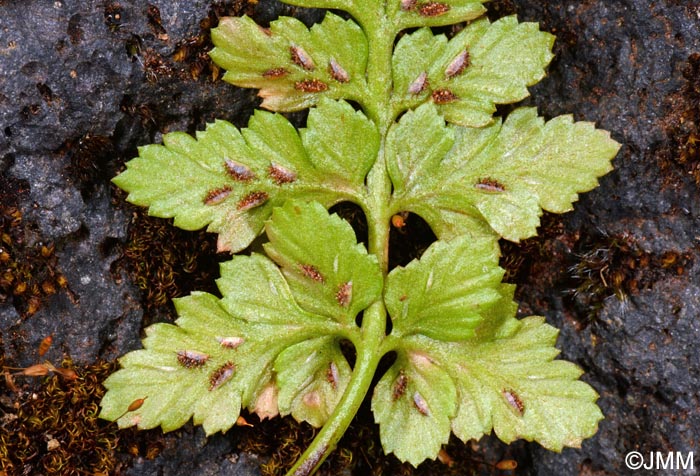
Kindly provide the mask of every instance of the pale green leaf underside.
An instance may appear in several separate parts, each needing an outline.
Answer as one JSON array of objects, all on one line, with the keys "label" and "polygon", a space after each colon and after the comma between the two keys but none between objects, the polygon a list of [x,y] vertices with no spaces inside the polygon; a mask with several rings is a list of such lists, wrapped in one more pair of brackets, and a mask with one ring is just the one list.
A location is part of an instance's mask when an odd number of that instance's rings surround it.
[{"label": "pale green leaf underside", "polygon": [[428,222],[438,238],[448,240],[456,236],[465,235],[478,239],[493,236],[493,232],[475,207],[470,203],[462,190],[454,190],[444,187],[440,180],[441,162],[451,149],[454,143],[454,128],[446,127],[443,119],[432,104],[426,104],[404,114],[399,122],[389,130],[386,143],[387,168],[394,187],[394,211],[413,211]]},{"label": "pale green leaf underside", "polygon": [[128,201],[148,207],[151,215],[167,218],[174,217],[176,226],[190,230],[198,229],[208,225],[208,231],[219,233],[219,250],[239,251],[247,247],[261,231],[273,208],[295,197],[318,201],[327,207],[344,199],[357,198],[362,191],[365,176],[375,160],[379,144],[379,135],[373,123],[346,103],[341,101],[324,100],[309,112],[308,127],[299,132],[281,115],[258,111],[250,120],[248,128],[240,131],[228,122],[218,121],[197,134],[197,140],[182,132],[164,135],[164,145],[150,145],[140,148],[140,156],[128,162],[126,170],[112,181],[129,193]]},{"label": "pale green leaf underside", "polygon": [[397,33],[407,28],[423,26],[443,26],[472,20],[483,14],[486,10],[483,4],[490,0],[449,0],[431,1],[409,0],[285,0],[284,3],[303,7],[335,9],[342,10],[350,13],[362,23],[369,23],[377,17],[383,18],[384,21],[379,28],[390,29]]},{"label": "pale green leaf underside", "polygon": [[447,443],[450,433],[450,420],[455,414],[457,406],[457,393],[453,381],[445,371],[435,364],[421,352],[399,353],[396,361],[376,385],[371,403],[376,422],[380,425],[380,437],[384,450],[388,453],[393,453],[402,461],[407,461],[416,466],[424,460],[435,458],[442,445]]},{"label": "pale green leaf underside", "polygon": [[[124,413],[129,405],[136,400],[145,398],[143,405],[138,410],[128,413],[117,421],[121,427],[137,426],[146,429],[162,426],[164,431],[171,431],[180,427],[193,416],[196,423],[202,424],[207,433],[226,430],[234,424],[241,408],[241,391],[233,380],[213,390],[209,391],[211,375],[232,359],[240,365],[237,350],[222,347],[216,337],[242,337],[240,323],[233,319],[222,309],[214,296],[204,293],[195,293],[190,296],[174,301],[180,317],[177,326],[166,324],[156,324],[147,329],[147,336],[143,341],[145,349],[128,353],[120,359],[122,369],[111,375],[104,384],[108,390],[101,402],[102,410],[100,416],[112,421]],[[178,352],[200,352],[208,357],[201,367],[186,368],[178,359]],[[246,378],[244,372],[235,374],[235,380]]]},{"label": "pale green leaf underside", "polygon": [[387,17],[390,23],[393,23],[396,32],[409,28],[418,27],[432,27],[450,25],[475,19],[485,13],[486,9],[483,4],[490,0],[446,0],[432,1],[410,0],[388,0],[386,3]]},{"label": "pale green leaf underside", "polygon": [[[593,435],[603,415],[595,402],[599,396],[589,385],[578,380],[583,371],[572,363],[553,359],[559,352],[554,346],[558,330],[544,323],[544,318],[534,316],[521,320],[511,335],[487,343],[456,346],[448,351],[461,357],[445,362],[457,385],[460,405],[456,416],[452,422],[453,432],[464,441],[489,433],[492,427],[501,440],[508,443],[520,438],[538,442],[547,449],[561,451],[563,447],[579,447],[582,440]],[[522,412],[518,409],[517,400],[521,402]]]},{"label": "pale green leaf underside", "polygon": [[[438,109],[448,122],[464,126],[481,127],[491,122],[495,104],[514,103],[528,96],[527,86],[533,85],[544,77],[545,68],[552,58],[553,35],[539,31],[537,23],[519,23],[514,15],[491,23],[486,18],[473,22],[449,41],[444,35],[433,35],[430,29],[424,28],[403,37],[397,44],[393,59],[394,95],[392,99],[396,112],[416,107],[423,102],[432,101],[438,104]],[[438,91],[448,91],[455,96],[448,100],[441,101]]]},{"label": "pale green leaf underside", "polygon": [[394,268],[387,278],[384,299],[392,321],[392,335],[399,336],[422,334],[434,339],[458,341],[474,337],[476,328],[481,324],[489,309],[500,302],[503,297],[500,291],[504,270],[497,265],[499,252],[496,240],[492,238],[474,239],[467,237],[459,237],[448,243],[441,241],[435,242],[419,259],[412,262],[404,268]]},{"label": "pale green leaf underside", "polygon": [[[268,258],[255,254],[249,256],[237,256],[221,265],[221,278],[216,282],[224,298],[219,299],[209,294],[198,292],[175,301],[179,317],[175,324],[157,324],[148,328],[143,350],[133,351],[119,360],[123,368],[108,378],[105,384],[108,391],[102,401],[101,417],[112,420],[118,419],[121,427],[137,425],[141,428],[163,427],[165,431],[177,429],[193,416],[195,424],[202,424],[207,433],[225,431],[235,423],[241,407],[247,407],[266,416],[277,413],[278,394],[280,410],[317,426],[322,424],[336,405],[349,379],[350,369],[338,346],[338,338],[352,338],[358,330],[354,323],[338,323],[336,315],[310,312],[301,308],[299,302],[308,302],[311,291],[301,286],[290,286],[278,267]],[[330,216],[320,205],[295,203],[292,210],[281,210],[273,216],[270,226],[276,229],[275,239],[288,241],[287,213],[295,213],[297,208],[309,213],[318,229],[338,227],[339,218]],[[353,264],[363,268],[362,258],[376,266],[376,262],[365,254],[358,258],[351,254],[338,255],[338,270],[349,270]],[[132,402],[144,398],[144,406],[119,418]],[[295,367],[291,360],[300,353],[307,353],[305,362]],[[382,282],[380,273],[376,284],[366,283],[378,297]],[[357,296],[368,296],[362,281],[355,285]],[[310,253],[303,249],[295,250],[318,261],[313,248]],[[276,219],[283,223],[275,228]]]},{"label": "pale green leaf underside", "polygon": [[[205,293],[195,293],[175,301],[180,318],[174,324],[157,324],[148,328],[143,350],[132,351],[120,359],[121,369],[107,379],[105,385],[108,391],[102,401],[102,418],[113,420],[119,417],[135,399],[146,398],[143,406],[119,419],[120,427],[137,426],[143,429],[161,426],[165,432],[177,429],[193,416],[195,424],[202,424],[207,434],[227,430],[234,425],[241,407],[254,408],[258,397],[273,379],[273,363],[278,354],[286,347],[314,336],[314,330],[324,323],[321,317],[307,315],[292,303],[273,298],[265,307],[255,307],[256,301],[241,302],[239,314],[233,316],[216,297]],[[255,255],[251,257],[237,257],[229,263],[241,268],[247,268],[250,275],[271,273],[274,266],[265,258]],[[248,293],[268,283],[247,281],[245,274],[223,269],[220,286],[225,289],[221,282],[241,278],[235,285],[248,287]],[[197,364],[197,355],[206,356],[204,364]],[[228,296],[229,305],[236,305],[237,298]],[[246,317],[259,319],[247,322]]]},{"label": "pale green leaf underside", "polygon": [[354,325],[357,314],[381,297],[383,281],[377,258],[368,254],[363,245],[357,244],[355,234],[350,224],[336,215],[328,216],[327,211],[319,204],[313,203],[303,206],[301,202],[288,201],[284,206],[275,210],[265,229],[270,242],[264,245],[266,253],[280,265],[290,287],[296,291],[298,304],[307,311],[332,317],[339,322],[349,326]]},{"label": "pale green leaf underside", "polygon": [[[596,129],[591,122],[573,122],[572,116],[561,116],[547,122],[538,117],[535,108],[523,108],[513,111],[504,122],[498,121],[487,127],[479,129],[440,125],[436,108],[428,103],[404,115],[388,136],[388,169],[396,191],[394,209],[418,212],[442,239],[461,233],[479,234],[488,226],[503,238],[515,241],[535,235],[542,209],[557,213],[570,211],[579,194],[598,186],[597,178],[612,170],[610,162],[619,149],[619,144],[610,138],[609,133]],[[404,147],[414,135],[433,138],[419,143],[418,148]],[[452,144],[448,154],[441,153]],[[425,161],[413,160],[422,155]]]},{"label": "pale green leaf underside", "polygon": [[290,414],[298,421],[305,421],[315,427],[322,426],[343,395],[351,376],[352,371],[341,351],[337,339],[331,336],[325,336],[299,343],[284,350],[275,361],[274,368],[280,389],[278,400],[280,413],[284,415]]},{"label": "pale green leaf underside", "polygon": [[284,17],[272,22],[268,30],[264,30],[248,17],[230,17],[222,19],[218,27],[212,30],[212,40],[216,47],[210,53],[213,60],[227,71],[222,79],[237,86],[260,89],[259,95],[264,99],[260,107],[276,111],[291,111],[303,109],[315,104],[323,97],[352,99],[361,101],[366,91],[365,73],[368,51],[367,40],[361,28],[352,20],[345,20],[329,12],[321,23],[316,24],[309,29],[299,20],[289,17]]},{"label": "pale green leaf underside", "polygon": [[[423,385],[427,367],[432,378],[429,394],[422,394],[427,408],[440,408],[450,420],[451,431],[463,441],[477,439],[493,430],[500,439],[508,443],[520,438],[538,442],[547,449],[561,451],[563,447],[579,447],[582,440],[593,435],[603,415],[595,403],[598,396],[589,385],[578,380],[583,371],[572,363],[554,359],[559,352],[554,346],[558,330],[544,323],[542,317],[529,317],[519,321],[511,317],[502,322],[502,328],[491,342],[467,341],[456,343],[441,342],[417,335],[404,338],[395,364],[378,384],[372,403],[383,445],[402,459],[416,465],[424,459],[435,457],[441,444],[447,441],[450,430],[434,423],[428,428],[423,428],[419,438],[402,426],[402,422],[411,422],[415,425],[426,422],[425,415],[412,399],[412,385]],[[401,413],[400,417],[389,418],[390,412]],[[454,396],[454,401],[445,401],[445,395]],[[404,386],[407,390],[399,393]],[[450,405],[456,406],[455,412]]]},{"label": "pale green leaf underside", "polygon": [[511,335],[514,327],[519,325],[517,319],[514,318],[518,309],[518,305],[514,300],[516,285],[501,283],[497,290],[501,296],[500,300],[493,305],[481,311],[483,318],[475,330],[475,340],[481,342],[485,342]]}]

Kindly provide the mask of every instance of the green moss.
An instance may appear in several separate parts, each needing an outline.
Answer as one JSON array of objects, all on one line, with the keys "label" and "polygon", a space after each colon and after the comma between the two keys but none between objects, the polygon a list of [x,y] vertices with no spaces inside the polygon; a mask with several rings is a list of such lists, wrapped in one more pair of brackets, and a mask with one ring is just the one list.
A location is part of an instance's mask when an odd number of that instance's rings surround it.
[{"label": "green moss", "polygon": [[588,319],[594,319],[605,299],[614,296],[621,300],[650,288],[657,282],[669,276],[683,276],[692,261],[692,254],[670,250],[662,253],[651,253],[644,251],[632,237],[627,235],[611,236],[584,237],[578,245],[575,255],[577,259],[570,269],[575,295],[579,304],[588,310]]},{"label": "green moss", "polygon": [[216,253],[216,236],[205,231],[189,232],[173,227],[171,221],[148,216],[146,212],[139,208],[134,208],[129,229],[127,242],[122,246],[122,255],[114,264],[114,271],[125,270],[132,280],[143,292],[143,304],[147,317],[153,316],[156,310],[168,306],[169,315],[174,315],[171,299],[185,295],[196,289],[216,294],[218,293],[214,280],[219,277],[219,263],[229,256]]},{"label": "green moss", "polygon": [[0,176],[0,303],[10,302],[23,318],[30,316],[37,312],[50,296],[67,287],[67,281],[60,271],[54,245],[32,237],[37,233],[24,218],[18,206],[20,197],[29,190],[22,181],[12,180],[4,176]]},{"label": "green moss", "polygon": [[99,411],[99,402],[104,392],[101,382],[115,369],[115,364],[102,362],[82,367],[73,367],[70,361],[63,361],[64,368],[73,368],[79,377],[71,381],[55,375],[44,378],[38,390],[27,390],[27,383],[17,381],[18,393],[7,393],[3,401],[4,411],[3,423],[0,427],[0,469],[8,476],[31,474],[55,475],[110,474],[116,466],[117,425],[97,418]]}]

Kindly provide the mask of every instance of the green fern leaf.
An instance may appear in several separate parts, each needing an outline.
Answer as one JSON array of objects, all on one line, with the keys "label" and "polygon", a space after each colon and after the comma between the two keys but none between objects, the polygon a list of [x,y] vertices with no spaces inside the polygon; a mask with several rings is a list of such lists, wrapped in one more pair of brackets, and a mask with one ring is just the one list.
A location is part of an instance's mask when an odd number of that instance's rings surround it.
[{"label": "green fern leaf", "polygon": [[464,126],[481,127],[491,122],[496,105],[517,102],[528,96],[527,86],[533,85],[544,77],[546,67],[553,57],[551,50],[554,39],[553,35],[539,31],[537,23],[519,23],[514,15],[491,23],[485,18],[473,22],[449,41],[442,35],[435,36],[427,27],[401,38],[394,52],[393,65],[395,86],[393,100],[395,112],[413,108],[427,101],[433,102],[448,122]]},{"label": "green fern leaf", "polygon": [[[569,210],[579,194],[597,186],[597,178],[611,170],[610,160],[616,155],[620,145],[612,140],[607,132],[598,130],[589,122],[573,122],[571,116],[561,116],[547,122],[538,117],[535,108],[523,108],[513,111],[503,124],[500,120],[488,127],[479,129],[441,125],[436,107],[428,103],[405,115],[389,134],[389,171],[395,188],[394,209],[413,211],[424,217],[442,239],[462,233],[482,234],[486,225],[503,238],[516,241],[535,235],[542,209],[560,214]],[[433,136],[417,149],[405,148],[402,143],[415,135],[422,137]],[[430,124],[430,133],[425,132],[426,124]],[[415,160],[422,153],[426,160]],[[442,152],[451,146],[448,154]]]},{"label": "green fern leaf", "polygon": [[[102,401],[101,418],[118,421],[121,427],[136,426],[147,428],[162,426],[164,431],[174,430],[193,417],[196,424],[202,424],[208,434],[229,429],[235,423],[241,407],[247,407],[265,417],[289,413],[316,426],[322,424],[338,402],[349,380],[350,369],[339,347],[340,339],[358,340],[359,329],[348,314],[380,298],[382,279],[376,259],[357,245],[351,227],[336,216],[330,216],[321,205],[289,201],[284,208],[276,210],[268,225],[271,247],[285,274],[269,259],[257,254],[235,257],[221,266],[221,278],[217,281],[223,299],[201,292],[174,301],[179,317],[175,324],[158,324],[148,327],[143,349],[132,352],[120,359],[122,368],[105,381],[108,391]],[[326,269],[327,255],[310,239],[307,247],[293,248],[289,224],[296,220],[307,233],[322,228],[343,252]],[[325,272],[323,283],[313,275],[307,276],[305,285],[291,283],[290,262]],[[352,294],[339,299],[333,282],[347,278],[352,284]],[[326,299],[326,303],[307,311],[300,303]],[[141,408],[125,413],[132,401],[145,399]],[[332,288],[330,293],[319,292],[318,288]],[[304,354],[306,359],[299,363],[297,356]],[[342,312],[325,312],[336,307]]]},{"label": "green fern leaf", "polygon": [[[323,100],[309,114],[308,127],[299,134],[289,122],[280,115],[259,111],[251,118],[248,128],[240,131],[228,122],[218,121],[197,134],[196,140],[183,132],[164,135],[164,145],[151,145],[140,148],[140,156],[127,163],[127,170],[112,180],[121,188],[129,192],[128,200],[136,205],[148,206],[150,215],[167,218],[174,217],[176,226],[190,230],[198,229],[208,225],[208,231],[219,233],[218,250],[236,252],[246,248],[261,231],[273,208],[297,197],[317,201],[328,207],[342,200],[362,201],[364,177],[374,162],[379,145],[379,135],[373,123],[345,102]],[[344,124],[336,134],[328,131],[340,123]]]},{"label": "green fern leaf", "polygon": [[210,53],[213,60],[227,71],[222,79],[237,86],[260,89],[259,95],[264,99],[260,107],[276,111],[295,111],[317,104],[322,97],[338,99],[342,98],[362,101],[366,94],[366,83],[364,77],[368,52],[367,41],[361,28],[352,20],[345,20],[331,13],[327,13],[324,20],[309,29],[299,20],[289,17],[283,17],[270,23],[270,29],[261,29],[250,17],[231,17],[222,19],[218,27],[212,30],[212,40],[216,47]]}]

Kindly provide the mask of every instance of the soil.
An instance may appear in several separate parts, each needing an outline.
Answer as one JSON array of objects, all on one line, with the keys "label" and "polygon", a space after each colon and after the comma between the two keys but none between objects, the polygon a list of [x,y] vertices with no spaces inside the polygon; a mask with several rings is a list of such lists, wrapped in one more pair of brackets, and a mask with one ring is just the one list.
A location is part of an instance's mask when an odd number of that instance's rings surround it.
[{"label": "soil", "polygon": [[[140,347],[141,330],[150,323],[175,319],[170,300],[196,289],[214,292],[218,263],[227,257],[216,253],[214,237],[203,232],[184,232],[129,205],[110,181],[142,145],[161,142],[162,134],[180,129],[191,133],[220,117],[243,127],[259,101],[253,91],[235,88],[220,81],[221,72],[207,60],[208,32],[221,16],[248,14],[264,25],[279,15],[296,15],[309,25],[323,17],[321,11],[285,6],[273,0],[216,2],[209,0],[0,0],[0,364],[21,368],[49,360],[66,375],[0,380],[0,470],[8,474],[240,475],[279,474],[313,436],[313,430],[287,419],[258,423],[208,438],[193,425],[171,433],[122,431],[94,418],[103,380],[119,355]],[[700,160],[700,6],[686,0],[497,0],[488,4],[492,18],[517,12],[520,21],[534,21],[558,38],[547,78],[534,87],[526,104],[535,105],[546,118],[568,113],[606,129],[623,145],[611,173],[601,179],[599,188],[582,196],[571,214],[543,216],[539,237],[516,244],[504,243],[502,264],[508,269],[508,280],[517,284],[521,315],[540,314],[561,330],[558,346],[562,356],[586,370],[583,378],[601,393],[599,403],[606,417],[596,435],[578,448],[554,454],[526,441],[507,446],[490,437],[466,445],[454,440],[445,450],[454,463],[428,462],[416,470],[380,453],[376,428],[366,407],[322,470],[323,474],[392,475],[426,474],[631,475],[623,460],[628,451],[695,452],[695,469],[700,465],[700,350]],[[392,235],[393,263],[406,263],[429,245],[433,235],[420,217],[410,216],[405,229]],[[341,210],[351,221],[356,210]],[[501,470],[514,460],[518,469]]]}]

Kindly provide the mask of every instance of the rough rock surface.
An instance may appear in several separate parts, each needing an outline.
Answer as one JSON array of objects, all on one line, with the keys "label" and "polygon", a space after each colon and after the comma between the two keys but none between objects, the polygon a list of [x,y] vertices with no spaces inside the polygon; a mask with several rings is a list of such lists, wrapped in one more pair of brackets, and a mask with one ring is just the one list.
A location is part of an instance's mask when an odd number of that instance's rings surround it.
[{"label": "rough rock surface", "polygon": [[[570,113],[610,131],[623,146],[609,175],[535,243],[507,251],[526,256],[517,279],[523,313],[540,313],[561,329],[562,356],[584,367],[585,379],[601,393],[600,404],[606,416],[597,435],[578,448],[554,454],[533,445],[516,445],[513,457],[529,475],[632,475],[623,462],[627,451],[696,452],[695,469],[700,465],[700,353],[696,345],[700,337],[700,153],[694,145],[700,138],[700,8],[685,0],[585,0],[498,0],[491,4],[492,15],[514,13],[559,36],[547,79],[532,89],[534,103],[546,117]],[[202,34],[201,22],[217,8],[211,0],[40,1],[0,0],[0,185],[22,211],[24,247],[52,243],[67,286],[43,297],[37,312],[28,313],[21,296],[0,293],[0,327],[5,363],[17,366],[34,364],[38,342],[51,333],[55,342],[45,357],[57,361],[68,353],[77,364],[111,359],[138,347],[144,312],[142,292],[123,269],[116,267],[133,211],[108,181],[141,145],[160,141],[162,133],[175,130],[195,131],[217,117],[244,126],[256,103],[254,93],[211,80],[215,74],[192,58],[174,62],[173,55],[187,39]],[[126,475],[258,475],[255,456],[237,455],[230,436],[217,435],[205,445],[201,430],[189,428],[164,437],[164,448],[155,460],[131,459]],[[269,0],[247,5],[244,0],[226,3],[226,8],[247,12],[263,23],[280,14],[296,14],[309,23],[319,18],[319,12],[297,9]],[[500,448],[488,439],[483,446]]]},{"label": "rough rock surface", "polygon": [[[595,121],[598,126],[608,130],[623,146],[614,163],[616,170],[601,180],[601,187],[583,197],[567,225],[582,235],[606,237],[603,241],[614,246],[609,236],[630,244],[641,255],[653,257],[684,255],[688,258],[683,269],[664,270],[664,263],[641,270],[639,281],[648,281],[639,291],[628,293],[624,301],[608,296],[592,323],[581,333],[571,322],[571,312],[556,305],[561,297],[551,294],[548,316],[562,331],[559,343],[563,356],[585,367],[587,380],[601,393],[600,404],[606,416],[596,437],[584,443],[582,450],[567,450],[561,456],[534,448],[533,465],[537,474],[632,474],[624,465],[624,456],[633,449],[648,455],[649,451],[695,453],[695,469],[683,474],[697,472],[700,441],[700,395],[697,390],[700,373],[700,357],[695,344],[700,336],[699,250],[700,238],[700,181],[697,172],[699,155],[687,156],[687,141],[698,133],[699,84],[698,67],[700,8],[693,2],[674,1],[650,2],[628,0],[616,2],[518,2],[520,17],[538,22],[558,36],[557,57],[549,69],[549,77],[532,90],[535,102],[546,116],[573,113],[576,119]],[[643,266],[643,258],[634,262]]]}]

